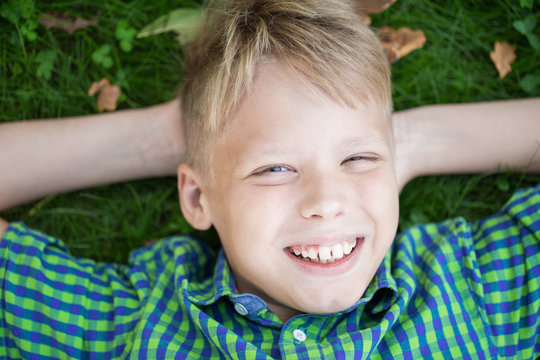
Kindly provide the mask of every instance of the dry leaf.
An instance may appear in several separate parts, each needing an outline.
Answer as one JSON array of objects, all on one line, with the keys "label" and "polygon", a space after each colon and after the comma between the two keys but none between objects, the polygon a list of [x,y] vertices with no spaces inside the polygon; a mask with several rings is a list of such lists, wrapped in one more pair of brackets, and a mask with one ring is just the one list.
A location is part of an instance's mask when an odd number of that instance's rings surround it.
[{"label": "dry leaf", "polygon": [[354,5],[357,11],[362,14],[366,14],[379,13],[385,10],[397,1],[395,0],[355,0]]},{"label": "dry leaf", "polygon": [[98,93],[97,103],[99,112],[103,112],[105,110],[112,111],[116,110],[116,103],[121,93],[120,87],[111,84],[107,78],[104,78],[97,82],[93,82],[89,90],[88,91],[88,95],[92,96]]},{"label": "dry leaf", "polygon": [[516,59],[515,50],[516,48],[508,43],[504,41],[502,42],[495,42],[494,47],[494,51],[490,52],[490,57],[493,62],[498,70],[499,76],[502,79],[512,70],[511,65]]},{"label": "dry leaf", "polygon": [[157,238],[153,238],[149,240],[144,243],[144,245],[145,247],[150,246],[154,244],[160,240]]},{"label": "dry leaf", "polygon": [[369,15],[364,13],[362,13],[358,14],[362,17],[363,22],[365,25],[366,26],[370,26],[371,24],[371,19]]},{"label": "dry leaf", "polygon": [[387,26],[377,30],[377,37],[379,38],[382,47],[389,62],[393,63],[408,54],[412,51],[423,47],[426,40],[424,33],[420,30],[415,31],[405,27],[395,30]]},{"label": "dry leaf", "polygon": [[89,20],[78,17],[76,18],[72,16],[67,13],[49,12],[41,15],[38,21],[42,24],[49,28],[59,28],[64,30],[69,33],[72,33],[76,30],[98,24],[99,22],[98,18],[93,18]]}]

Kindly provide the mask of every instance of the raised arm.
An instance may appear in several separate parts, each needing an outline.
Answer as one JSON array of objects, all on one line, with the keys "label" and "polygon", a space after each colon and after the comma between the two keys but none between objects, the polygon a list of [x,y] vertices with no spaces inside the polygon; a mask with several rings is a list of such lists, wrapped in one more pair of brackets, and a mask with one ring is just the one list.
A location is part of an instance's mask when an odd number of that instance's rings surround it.
[{"label": "raised arm", "polygon": [[[0,124],[0,200],[0,211],[54,193],[64,192],[103,184],[156,176],[173,175],[185,152],[178,100],[148,108],[123,111],[101,115],[49,120]],[[540,98],[530,99],[464,104],[427,106],[394,113],[393,119],[396,142],[396,163],[398,180],[401,188],[416,176],[436,174],[484,172],[508,168],[519,169],[540,174]],[[8,225],[0,218],[0,236]]]},{"label": "raised arm", "polygon": [[[26,121],[0,124],[0,211],[54,193],[60,193],[105,184],[135,179],[170,175],[174,175],[185,151],[180,115],[180,106],[178,100],[143,109],[127,110],[104,114],[60,119]],[[5,221],[0,220],[0,235],[7,225]]]},{"label": "raised arm", "polygon": [[398,180],[401,188],[416,176],[439,174],[473,173],[511,169],[533,173],[540,173],[540,97],[530,99],[498,101],[493,102],[428,106],[397,112],[392,116],[396,142],[396,161]]}]

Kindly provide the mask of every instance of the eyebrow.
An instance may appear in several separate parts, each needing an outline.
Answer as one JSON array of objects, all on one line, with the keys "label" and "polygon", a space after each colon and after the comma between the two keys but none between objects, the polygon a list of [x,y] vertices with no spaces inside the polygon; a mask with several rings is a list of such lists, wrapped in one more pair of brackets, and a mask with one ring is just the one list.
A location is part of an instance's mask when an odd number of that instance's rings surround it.
[{"label": "eyebrow", "polygon": [[264,160],[268,157],[279,157],[291,154],[291,151],[285,148],[277,146],[269,146],[262,149],[258,149],[257,151],[253,152],[248,156],[244,157],[243,160],[247,160],[250,162],[258,162]]},{"label": "eyebrow", "polygon": [[[387,145],[383,139],[378,136],[369,135],[371,136],[362,136],[360,137],[356,136],[344,138],[339,144],[338,149],[345,149],[351,147],[357,147],[374,146],[374,145],[378,147]],[[268,157],[279,157],[287,155],[290,155],[292,151],[289,149],[278,146],[266,146],[262,149],[259,149],[246,158],[249,159],[249,162],[257,162],[262,160]]]},{"label": "eyebrow", "polygon": [[369,135],[371,136],[367,136],[357,137],[357,136],[344,139],[341,143],[343,147],[354,147],[358,146],[377,145],[386,145],[385,141],[380,137],[378,136]]}]

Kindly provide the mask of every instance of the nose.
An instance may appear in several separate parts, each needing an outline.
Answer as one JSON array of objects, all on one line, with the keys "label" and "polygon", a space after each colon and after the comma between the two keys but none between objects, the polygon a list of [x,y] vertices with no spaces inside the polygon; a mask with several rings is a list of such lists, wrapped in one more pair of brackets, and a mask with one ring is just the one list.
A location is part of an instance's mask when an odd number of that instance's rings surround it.
[{"label": "nose", "polygon": [[303,218],[308,219],[332,219],[341,215],[345,212],[347,199],[343,185],[338,179],[324,176],[307,178],[301,186],[302,196],[300,206],[300,213]]}]

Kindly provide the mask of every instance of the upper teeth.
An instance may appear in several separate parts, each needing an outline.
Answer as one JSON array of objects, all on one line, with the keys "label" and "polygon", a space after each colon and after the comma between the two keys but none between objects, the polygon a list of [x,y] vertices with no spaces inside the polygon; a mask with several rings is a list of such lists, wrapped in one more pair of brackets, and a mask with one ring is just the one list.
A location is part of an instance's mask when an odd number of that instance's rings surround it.
[{"label": "upper teeth", "polygon": [[350,254],[357,244],[356,238],[355,240],[346,241],[336,244],[329,246],[293,246],[289,249],[297,256],[300,256],[306,259],[322,263],[326,263],[335,261],[342,258],[346,255]]}]

